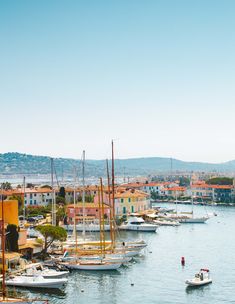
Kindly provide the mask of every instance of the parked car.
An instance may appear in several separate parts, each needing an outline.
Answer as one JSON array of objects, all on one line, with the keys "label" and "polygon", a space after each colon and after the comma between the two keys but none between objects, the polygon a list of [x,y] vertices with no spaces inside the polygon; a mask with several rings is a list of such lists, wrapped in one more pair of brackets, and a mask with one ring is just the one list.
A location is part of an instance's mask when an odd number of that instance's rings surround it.
[{"label": "parked car", "polygon": [[34,223],[37,222],[38,219],[35,217],[30,217],[26,220],[30,223]]},{"label": "parked car", "polygon": [[43,220],[44,218],[44,216],[42,215],[38,215],[37,218],[39,220]]}]

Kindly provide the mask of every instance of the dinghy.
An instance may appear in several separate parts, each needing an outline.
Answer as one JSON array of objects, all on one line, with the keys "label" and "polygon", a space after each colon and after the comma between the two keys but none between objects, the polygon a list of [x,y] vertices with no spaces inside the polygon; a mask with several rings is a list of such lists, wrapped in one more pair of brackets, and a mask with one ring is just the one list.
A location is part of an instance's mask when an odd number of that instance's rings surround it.
[{"label": "dinghy", "polygon": [[189,286],[200,286],[212,283],[212,279],[210,278],[210,274],[209,269],[202,269],[197,273],[196,273],[194,278],[186,281],[185,283]]}]

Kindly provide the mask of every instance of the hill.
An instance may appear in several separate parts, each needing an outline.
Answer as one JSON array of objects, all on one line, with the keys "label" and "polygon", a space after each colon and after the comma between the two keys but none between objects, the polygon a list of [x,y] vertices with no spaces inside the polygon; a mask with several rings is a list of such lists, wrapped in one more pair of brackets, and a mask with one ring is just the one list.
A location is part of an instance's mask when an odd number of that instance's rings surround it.
[{"label": "hill", "polygon": [[[50,174],[50,157],[44,156],[39,156],[17,153],[5,153],[0,155],[0,170],[1,174]],[[127,175],[131,176],[136,175],[141,175],[156,174],[160,172],[170,172],[171,162],[171,158],[153,157],[149,157],[145,158],[119,159],[115,160],[115,171],[116,175]],[[235,160],[218,164],[195,162],[187,162],[175,159],[172,159],[172,165],[173,171],[199,171],[210,172],[214,171],[227,172],[235,172]],[[63,171],[63,175],[73,175],[75,165],[79,173],[81,170],[81,160],[66,158],[54,158],[54,162],[57,174],[61,176]],[[104,160],[86,160],[86,176],[104,176],[106,171]]]}]

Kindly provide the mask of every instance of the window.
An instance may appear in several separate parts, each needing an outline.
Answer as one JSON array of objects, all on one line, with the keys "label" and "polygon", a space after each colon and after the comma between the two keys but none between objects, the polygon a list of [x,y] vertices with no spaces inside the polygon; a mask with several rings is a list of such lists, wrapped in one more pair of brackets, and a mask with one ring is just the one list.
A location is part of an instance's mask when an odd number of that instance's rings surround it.
[{"label": "window", "polygon": [[122,199],[121,197],[121,203],[125,202],[124,201],[123,197]]},{"label": "window", "polygon": [[34,196],[35,197],[38,195],[35,193]]},{"label": "window", "polygon": [[30,195],[30,199],[32,199],[32,192]]},{"label": "window", "polygon": [[33,203],[31,199],[30,201],[30,205],[34,204]]},{"label": "window", "polygon": [[131,212],[134,213],[134,206],[131,206]]},{"label": "window", "polygon": [[126,214],[126,207],[123,207],[123,214]]},{"label": "window", "polygon": [[131,198],[128,198],[128,202],[131,202]]},{"label": "window", "polygon": [[38,204],[37,203],[36,199],[35,201],[34,199],[34,205]]}]

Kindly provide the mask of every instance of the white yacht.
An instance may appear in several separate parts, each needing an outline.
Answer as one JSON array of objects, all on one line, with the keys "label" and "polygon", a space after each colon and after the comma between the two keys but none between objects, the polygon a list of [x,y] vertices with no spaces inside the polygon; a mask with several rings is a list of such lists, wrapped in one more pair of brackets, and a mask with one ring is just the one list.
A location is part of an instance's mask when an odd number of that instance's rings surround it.
[{"label": "white yacht", "polygon": [[156,232],[158,225],[154,224],[150,224],[146,223],[145,222],[141,217],[132,216],[130,217],[129,217],[127,221],[126,221],[120,226],[119,227],[120,230],[129,230],[133,231],[150,232]]}]

